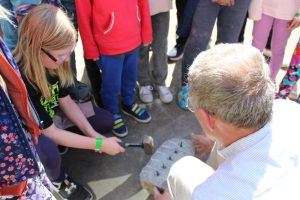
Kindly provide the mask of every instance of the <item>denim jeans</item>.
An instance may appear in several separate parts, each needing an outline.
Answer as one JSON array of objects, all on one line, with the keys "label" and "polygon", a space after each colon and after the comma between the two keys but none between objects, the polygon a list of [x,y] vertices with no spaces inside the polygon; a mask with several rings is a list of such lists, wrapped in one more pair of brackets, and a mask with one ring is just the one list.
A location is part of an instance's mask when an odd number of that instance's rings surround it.
[{"label": "denim jeans", "polygon": [[187,74],[190,66],[198,54],[206,49],[209,42],[216,19],[217,19],[217,39],[216,43],[233,43],[237,42],[249,5],[250,0],[243,0],[235,1],[234,6],[222,6],[218,4],[214,3],[210,0],[199,0],[195,13],[193,18],[192,27],[188,40],[185,47],[183,59],[182,64],[182,85],[187,85]]},{"label": "denim jeans", "polygon": [[97,62],[98,67],[102,70],[102,82],[100,94],[102,99],[103,108],[109,111],[113,114],[119,113],[119,95],[121,94],[123,106],[124,105],[128,106],[134,103],[136,93],[135,92],[135,86],[137,79],[137,65],[139,54],[139,49],[137,48],[130,52],[118,55],[104,55],[102,54],[100,58]]},{"label": "denim jeans", "polygon": [[183,13],[179,22],[178,23],[178,27],[176,31],[176,33],[179,37],[183,37],[186,38],[189,36],[191,29],[193,17],[198,4],[199,0],[188,0],[185,6]]}]

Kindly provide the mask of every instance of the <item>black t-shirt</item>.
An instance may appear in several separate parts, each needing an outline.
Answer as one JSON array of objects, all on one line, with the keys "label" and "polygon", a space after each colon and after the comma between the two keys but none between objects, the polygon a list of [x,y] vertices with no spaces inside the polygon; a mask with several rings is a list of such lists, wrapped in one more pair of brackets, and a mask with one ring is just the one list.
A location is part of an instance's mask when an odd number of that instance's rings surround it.
[{"label": "black t-shirt", "polygon": [[42,96],[40,91],[35,90],[35,88],[29,83],[27,79],[23,76],[23,79],[27,89],[28,93],[29,96],[39,116],[44,123],[44,129],[47,128],[52,125],[53,121],[53,119],[57,111],[59,105],[58,104],[58,99],[66,96],[69,94],[66,89],[60,86],[60,83],[58,77],[48,76],[48,81],[51,85],[51,90],[50,88],[51,94],[51,100],[47,100]]}]

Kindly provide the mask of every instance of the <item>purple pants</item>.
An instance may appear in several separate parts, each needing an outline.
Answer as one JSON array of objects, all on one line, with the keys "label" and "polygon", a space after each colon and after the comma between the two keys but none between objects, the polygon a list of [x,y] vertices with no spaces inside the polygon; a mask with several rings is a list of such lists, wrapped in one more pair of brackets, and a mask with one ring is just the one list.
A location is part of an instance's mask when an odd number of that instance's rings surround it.
[{"label": "purple pants", "polygon": [[270,69],[271,73],[270,76],[273,81],[275,81],[276,76],[282,64],[286,45],[291,32],[288,28],[288,27],[290,20],[285,20],[277,19],[273,17],[266,15],[263,14],[261,20],[257,21],[254,21],[253,32],[253,36],[252,45],[258,49],[262,52],[264,49],[266,45],[268,38],[268,37],[273,25],[273,32],[271,44],[271,48],[272,56],[270,62]]},{"label": "purple pants", "polygon": [[[42,134],[39,138],[38,144],[36,146],[37,151],[41,161],[43,164],[47,175],[51,181],[63,181],[60,179],[64,178],[64,173],[61,168],[61,157],[58,150],[57,145],[56,143],[49,138],[43,135]],[[111,113],[103,109],[96,107],[94,107],[95,115],[91,117],[88,118],[88,120],[92,126],[97,132],[101,133],[105,133],[111,131],[114,123],[113,117]]]}]

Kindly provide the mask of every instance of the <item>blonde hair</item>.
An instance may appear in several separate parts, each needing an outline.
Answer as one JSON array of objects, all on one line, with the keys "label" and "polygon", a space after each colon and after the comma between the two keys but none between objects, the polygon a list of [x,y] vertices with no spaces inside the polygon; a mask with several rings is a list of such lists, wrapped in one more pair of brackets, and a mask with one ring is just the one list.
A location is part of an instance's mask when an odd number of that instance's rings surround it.
[{"label": "blonde hair", "polygon": [[248,46],[241,44],[219,44],[211,49],[201,53],[195,60],[190,69],[188,77],[188,83],[190,87],[189,93],[189,97],[195,109],[202,108],[208,112],[224,121],[234,125],[240,128],[260,128],[268,122],[272,115],[272,108],[275,91],[275,85],[269,77],[269,68],[260,52],[252,46]]},{"label": "blonde hair", "polygon": [[40,4],[32,9],[25,17],[22,21],[19,33],[18,42],[17,46],[14,52],[17,62],[20,64],[22,72],[27,79],[34,87],[39,89],[43,97],[44,97],[48,100],[51,98],[50,85],[47,80],[47,73],[50,75],[58,76],[61,86],[66,87],[70,86],[73,82],[73,77],[69,62],[65,62],[56,69],[46,69],[42,63],[42,48],[48,51],[53,50],[59,50],[68,48],[74,46],[76,42],[76,32],[71,22],[67,16],[61,9],[49,4]]}]

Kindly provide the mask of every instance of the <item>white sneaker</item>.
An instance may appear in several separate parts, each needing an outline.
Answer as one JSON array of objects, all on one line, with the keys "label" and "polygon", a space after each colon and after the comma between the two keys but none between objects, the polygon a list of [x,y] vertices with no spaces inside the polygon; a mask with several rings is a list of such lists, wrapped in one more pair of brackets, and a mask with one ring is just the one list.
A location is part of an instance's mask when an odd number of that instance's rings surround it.
[{"label": "white sneaker", "polygon": [[173,100],[173,96],[168,87],[164,86],[159,86],[158,85],[157,90],[159,94],[160,100],[164,103],[169,103]]},{"label": "white sneaker", "polygon": [[151,103],[153,101],[153,97],[152,90],[153,90],[152,86],[148,85],[149,86],[141,86],[139,92],[139,96],[141,101],[145,103]]}]

